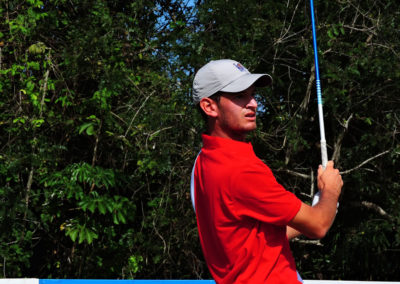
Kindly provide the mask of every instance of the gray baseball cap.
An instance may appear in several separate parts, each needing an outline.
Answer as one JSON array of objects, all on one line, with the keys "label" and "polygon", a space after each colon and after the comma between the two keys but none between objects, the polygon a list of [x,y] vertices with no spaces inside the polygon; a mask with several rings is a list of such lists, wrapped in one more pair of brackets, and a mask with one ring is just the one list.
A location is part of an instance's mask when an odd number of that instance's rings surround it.
[{"label": "gray baseball cap", "polygon": [[264,87],[270,85],[272,82],[272,77],[267,74],[252,74],[242,65],[236,61],[228,59],[211,61],[198,70],[193,81],[193,100],[195,104],[199,103],[202,98],[209,97],[220,91],[224,92],[233,93],[240,92],[245,90],[254,84],[257,87]]}]

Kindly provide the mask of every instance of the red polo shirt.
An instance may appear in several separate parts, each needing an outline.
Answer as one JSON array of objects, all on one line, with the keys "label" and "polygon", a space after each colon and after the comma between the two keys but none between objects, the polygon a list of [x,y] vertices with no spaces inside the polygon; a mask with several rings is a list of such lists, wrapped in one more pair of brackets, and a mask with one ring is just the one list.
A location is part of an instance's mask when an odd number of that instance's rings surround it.
[{"label": "red polo shirt", "polygon": [[195,197],[197,221],[201,245],[209,269],[217,283],[267,283],[280,284],[300,283],[297,279],[295,264],[286,235],[286,225],[296,215],[300,208],[301,202],[295,195],[287,191],[277,182],[269,168],[255,155],[251,144],[218,137],[203,135],[203,148],[197,160],[195,170]]}]

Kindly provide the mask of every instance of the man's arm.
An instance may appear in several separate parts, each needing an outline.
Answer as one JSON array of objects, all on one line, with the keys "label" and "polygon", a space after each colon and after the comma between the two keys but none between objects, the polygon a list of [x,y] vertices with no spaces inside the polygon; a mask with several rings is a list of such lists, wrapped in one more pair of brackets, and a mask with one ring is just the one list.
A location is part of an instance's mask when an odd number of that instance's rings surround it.
[{"label": "man's arm", "polygon": [[301,235],[301,232],[300,232],[293,228],[289,226],[287,226],[286,229],[286,233],[288,240],[294,239],[295,238]]},{"label": "man's arm", "polygon": [[324,171],[321,166],[318,170],[318,187],[321,193],[319,203],[312,207],[304,203],[303,202],[300,209],[294,218],[288,224],[287,234],[289,239],[295,237],[300,233],[305,235],[310,238],[314,238],[319,239],[324,237],[333,223],[336,213],[337,207],[337,203],[343,184],[342,178],[337,169],[334,169],[334,165],[332,161],[329,161]]}]

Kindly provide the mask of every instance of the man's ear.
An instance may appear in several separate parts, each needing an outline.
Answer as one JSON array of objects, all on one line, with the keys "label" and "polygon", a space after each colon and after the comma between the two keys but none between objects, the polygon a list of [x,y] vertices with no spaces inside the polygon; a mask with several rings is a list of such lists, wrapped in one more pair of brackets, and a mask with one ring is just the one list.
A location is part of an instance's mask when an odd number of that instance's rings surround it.
[{"label": "man's ear", "polygon": [[200,108],[202,109],[207,116],[212,117],[214,118],[218,116],[218,105],[216,101],[210,98],[206,97],[207,98],[202,98],[200,102],[199,103]]}]

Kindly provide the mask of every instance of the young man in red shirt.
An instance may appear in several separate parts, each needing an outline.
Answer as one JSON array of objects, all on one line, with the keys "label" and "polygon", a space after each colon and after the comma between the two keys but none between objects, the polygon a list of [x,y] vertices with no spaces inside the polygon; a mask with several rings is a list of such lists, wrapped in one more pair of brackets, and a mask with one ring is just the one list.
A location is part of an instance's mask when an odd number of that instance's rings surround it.
[{"label": "young man in red shirt", "polygon": [[203,147],[195,163],[193,171],[193,185],[192,194],[196,215],[201,246],[209,269],[217,283],[301,283],[301,279],[297,276],[295,263],[290,250],[288,239],[301,233],[311,238],[322,238],[331,226],[336,215],[337,203],[343,183],[338,170],[333,168],[333,162],[329,161],[325,169],[318,168],[318,186],[321,194],[319,203],[312,207],[302,202],[294,195],[283,188],[275,179],[271,171],[255,154],[250,143],[245,142],[246,135],[256,128],[257,103],[254,97],[255,87],[264,87],[272,83],[271,77],[266,74],[252,74],[238,62],[231,60],[216,60],[208,63],[197,72],[193,84],[193,100],[207,118],[207,132],[202,135]]}]

